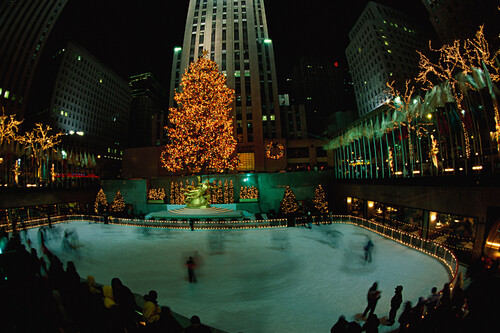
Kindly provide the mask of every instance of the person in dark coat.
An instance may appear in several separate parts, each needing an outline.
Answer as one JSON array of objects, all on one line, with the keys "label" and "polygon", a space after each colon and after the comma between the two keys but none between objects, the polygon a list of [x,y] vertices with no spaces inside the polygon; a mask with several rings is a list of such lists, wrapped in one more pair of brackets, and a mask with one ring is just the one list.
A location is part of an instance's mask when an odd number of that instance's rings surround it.
[{"label": "person in dark coat", "polygon": [[136,304],[134,295],[128,287],[122,284],[121,280],[117,278],[112,278],[112,291],[114,300],[118,307],[118,315],[119,319],[124,327],[129,331],[134,331],[137,325],[136,320],[135,310],[141,310]]},{"label": "person in dark coat", "polygon": [[372,262],[372,253],[374,245],[371,239],[370,238],[364,247],[365,257],[365,263],[368,262]]},{"label": "person in dark coat", "polygon": [[395,288],[395,295],[392,297],[391,302],[391,309],[389,315],[389,317],[387,323],[391,327],[395,322],[397,311],[400,307],[402,302],[402,293],[403,287],[400,285]]},{"label": "person in dark coat", "polygon": [[346,329],[346,333],[360,333],[361,331],[361,327],[356,321],[353,321],[349,322]]},{"label": "person in dark coat", "polygon": [[378,289],[378,283],[374,282],[372,286],[369,290],[367,296],[368,305],[367,306],[362,315],[362,317],[365,317],[369,310],[371,315],[375,310],[377,303],[381,296],[381,292]]},{"label": "person in dark coat", "polygon": [[410,331],[410,327],[412,319],[412,306],[411,302],[407,301],[405,304],[403,312],[400,316],[398,320],[399,324],[400,324],[399,328],[399,332],[401,333]]},{"label": "person in dark coat", "polygon": [[378,327],[380,323],[380,322],[376,314],[372,313],[368,316],[368,318],[366,322],[362,327],[362,331],[366,331],[368,333],[378,333]]},{"label": "person in dark coat", "polygon": [[191,317],[190,322],[191,320],[191,325],[189,326],[185,329],[185,333],[211,333],[211,331],[209,327],[201,323],[201,321],[199,317],[195,315]]},{"label": "person in dark coat", "polygon": [[189,257],[186,263],[187,268],[188,272],[188,278],[190,283],[192,283],[196,282],[196,279],[194,271],[195,269],[195,265],[194,261],[192,257]]},{"label": "person in dark coat", "polygon": [[161,333],[162,332],[175,333],[179,333],[184,332],[184,330],[180,323],[177,321],[173,315],[171,308],[167,306],[162,306],[161,309],[160,323],[159,324]]},{"label": "person in dark coat", "polygon": [[331,333],[342,333],[346,332],[347,327],[348,323],[344,315],[341,315],[336,323],[332,326],[331,331]]}]

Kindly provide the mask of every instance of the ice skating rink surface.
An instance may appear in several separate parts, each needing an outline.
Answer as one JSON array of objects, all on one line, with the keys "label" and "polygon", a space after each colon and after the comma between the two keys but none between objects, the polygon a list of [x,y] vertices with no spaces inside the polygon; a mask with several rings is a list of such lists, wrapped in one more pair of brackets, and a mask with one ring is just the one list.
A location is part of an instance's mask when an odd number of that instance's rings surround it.
[{"label": "ice skating rink surface", "polygon": [[[56,224],[62,237],[66,228],[75,233],[81,246],[74,250],[63,250],[62,238],[47,240],[47,246],[64,262],[73,260],[82,279],[91,274],[99,284],[110,284],[113,277],[117,277],[135,293],[145,294],[152,289],[158,291],[160,304],[170,306],[173,311],[188,317],[197,314],[205,324],[230,332],[328,332],[340,315],[344,315],[349,322],[366,307],[366,294],[373,282],[377,281],[382,295],[375,312],[380,317],[387,316],[390,309],[390,300],[397,285],[403,285],[403,302],[410,300],[414,306],[419,296],[427,297],[433,285],[440,289],[449,279],[448,272],[440,262],[426,255],[359,227],[343,224],[314,226],[310,229],[301,227],[291,228],[232,230],[176,230],[144,228],[81,222]],[[190,255],[199,263],[196,271],[197,283],[189,284],[185,262]],[[363,248],[369,236],[374,244],[372,263],[365,263]],[[38,229],[30,229],[28,234],[35,248],[39,251]],[[396,325],[391,328],[380,325],[379,332],[394,330]]]}]

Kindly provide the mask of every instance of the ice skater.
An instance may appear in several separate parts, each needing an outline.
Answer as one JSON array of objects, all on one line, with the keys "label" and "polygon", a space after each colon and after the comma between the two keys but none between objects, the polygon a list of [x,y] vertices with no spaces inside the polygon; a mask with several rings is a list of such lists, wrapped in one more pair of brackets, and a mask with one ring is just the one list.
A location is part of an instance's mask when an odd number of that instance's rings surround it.
[{"label": "ice skater", "polygon": [[374,282],[372,286],[370,288],[368,292],[367,297],[368,304],[361,317],[365,317],[369,310],[372,315],[374,311],[378,301],[381,297],[381,291],[378,290],[378,283]]},{"label": "ice skater", "polygon": [[386,324],[390,326],[394,325],[397,312],[401,305],[402,301],[402,294],[403,286],[400,285],[395,288],[395,295],[392,297],[391,302],[391,307],[388,320]]},{"label": "ice skater", "polygon": [[307,213],[306,220],[307,224],[307,228],[312,229],[312,218],[311,213],[309,210]]},{"label": "ice skater", "polygon": [[374,245],[371,239],[369,238],[367,243],[366,243],[364,247],[365,263],[368,262],[372,262],[372,253]]},{"label": "ice skater", "polygon": [[186,263],[187,268],[188,272],[188,278],[190,283],[196,283],[195,268],[195,263],[192,257],[189,257]]}]

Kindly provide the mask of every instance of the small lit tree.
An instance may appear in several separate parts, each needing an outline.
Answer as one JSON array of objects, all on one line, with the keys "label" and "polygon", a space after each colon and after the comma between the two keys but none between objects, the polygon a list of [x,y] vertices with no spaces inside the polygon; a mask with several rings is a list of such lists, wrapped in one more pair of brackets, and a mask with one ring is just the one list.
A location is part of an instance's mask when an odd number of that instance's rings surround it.
[{"label": "small lit tree", "polygon": [[42,176],[42,167],[45,162],[48,162],[48,157],[45,153],[50,149],[51,149],[60,143],[61,139],[59,138],[64,134],[59,132],[54,134],[48,133],[53,129],[48,125],[44,125],[40,123],[36,123],[35,126],[31,132],[26,132],[25,135],[18,138],[19,141],[24,144],[26,149],[31,152],[36,166],[38,161],[38,167],[36,177],[41,180]]},{"label": "small lit tree", "polygon": [[116,213],[120,213],[124,212],[125,208],[125,202],[123,197],[120,191],[118,190],[113,201],[112,206],[112,211]]},{"label": "small lit tree", "polygon": [[24,121],[18,121],[15,119],[16,115],[12,115],[8,116],[4,114],[6,112],[2,106],[2,114],[0,117],[0,146],[3,144],[4,140],[8,143],[15,141],[18,137],[17,138],[18,126]]},{"label": "small lit tree", "polygon": [[283,199],[280,204],[280,211],[282,214],[290,216],[298,212],[300,207],[298,202],[296,199],[295,195],[292,190],[288,185],[285,189],[284,195]]},{"label": "small lit tree", "polygon": [[329,210],[328,209],[328,203],[326,199],[326,194],[324,190],[321,185],[318,185],[315,190],[315,194],[313,200],[314,206],[317,212],[321,215],[328,214]]},{"label": "small lit tree", "polygon": [[169,118],[168,135],[170,141],[161,155],[162,164],[168,171],[175,172],[186,170],[191,173],[200,173],[221,172],[235,169],[238,164],[238,159],[235,151],[236,147],[236,141],[233,134],[233,120],[231,116],[231,106],[234,96],[234,90],[227,87],[225,75],[219,71],[216,63],[208,58],[207,53],[189,66],[182,79],[181,85],[181,91],[176,92],[175,97],[178,107],[170,108]]},{"label": "small lit tree", "polygon": [[100,189],[96,197],[95,203],[94,205],[94,209],[97,214],[103,214],[105,211],[107,207],[107,200],[105,195],[102,189]]}]

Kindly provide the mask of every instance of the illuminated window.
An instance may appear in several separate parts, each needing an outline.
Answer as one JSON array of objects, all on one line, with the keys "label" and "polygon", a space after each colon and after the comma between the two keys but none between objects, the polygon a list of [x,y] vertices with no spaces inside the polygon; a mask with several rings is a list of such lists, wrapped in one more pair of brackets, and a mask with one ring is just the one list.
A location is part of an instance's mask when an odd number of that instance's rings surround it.
[{"label": "illuminated window", "polygon": [[271,121],[274,121],[275,120],[275,116],[276,115],[272,114],[270,116]]},{"label": "illuminated window", "polygon": [[262,118],[263,121],[267,121],[267,115],[263,115]]},{"label": "illuminated window", "polygon": [[7,89],[4,94],[4,98],[9,98],[9,95],[10,93]]},{"label": "illuminated window", "polygon": [[238,156],[239,158],[238,171],[250,171],[255,170],[255,164],[254,153],[239,153]]}]

